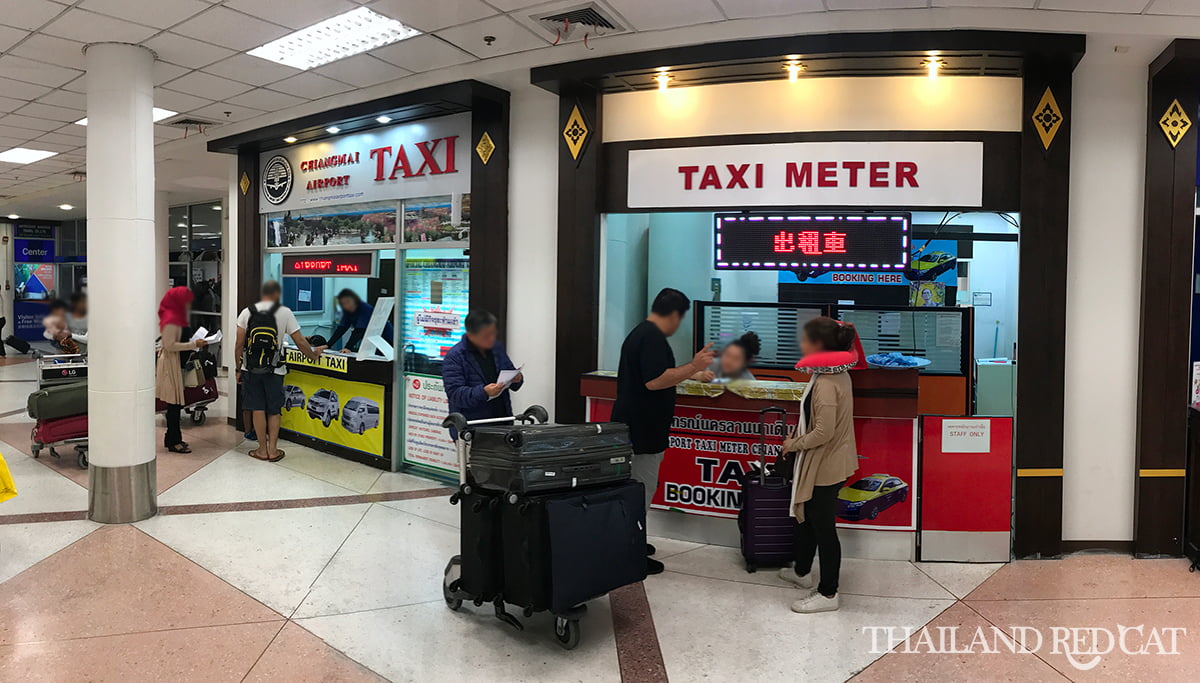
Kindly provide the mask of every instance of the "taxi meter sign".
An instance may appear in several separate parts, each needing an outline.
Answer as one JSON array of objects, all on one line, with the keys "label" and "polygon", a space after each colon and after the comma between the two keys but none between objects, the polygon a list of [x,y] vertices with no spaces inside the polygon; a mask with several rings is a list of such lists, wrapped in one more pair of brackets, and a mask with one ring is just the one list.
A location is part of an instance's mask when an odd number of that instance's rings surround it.
[{"label": "taxi meter sign", "polygon": [[771,214],[714,214],[714,266],[719,270],[776,270],[794,268],[821,268],[867,272],[903,272],[907,266],[911,215],[907,213],[832,214],[807,212]]}]

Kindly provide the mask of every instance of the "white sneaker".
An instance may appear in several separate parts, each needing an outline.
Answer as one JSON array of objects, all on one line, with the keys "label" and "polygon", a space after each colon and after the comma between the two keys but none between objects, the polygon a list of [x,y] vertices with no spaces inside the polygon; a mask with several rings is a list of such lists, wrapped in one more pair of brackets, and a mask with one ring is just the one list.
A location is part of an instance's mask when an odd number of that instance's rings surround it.
[{"label": "white sneaker", "polygon": [[791,607],[793,612],[805,614],[839,610],[839,595],[836,594],[832,597],[827,597],[817,592],[813,593],[801,599],[794,602]]},{"label": "white sneaker", "polygon": [[801,576],[797,575],[793,568],[785,567],[779,570],[779,577],[783,580],[805,590],[811,590],[815,588],[816,584],[814,573],[810,571],[807,575]]}]

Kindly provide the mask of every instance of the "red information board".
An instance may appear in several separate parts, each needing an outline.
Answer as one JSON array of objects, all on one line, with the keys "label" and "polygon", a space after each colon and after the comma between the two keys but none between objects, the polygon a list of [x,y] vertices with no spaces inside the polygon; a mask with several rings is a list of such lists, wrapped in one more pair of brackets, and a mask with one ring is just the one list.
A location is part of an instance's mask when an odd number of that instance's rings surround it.
[{"label": "red information board", "polygon": [[1011,524],[1012,418],[1004,417],[957,418],[926,416],[922,418],[923,445],[922,472],[924,483],[921,513],[923,531],[1008,532]]},{"label": "red information board", "polygon": [[[653,507],[715,517],[736,517],[740,506],[740,475],[758,471],[761,447],[757,411],[677,405],[668,448],[660,471],[659,486],[653,498]],[[859,417],[855,419],[855,433],[859,456],[859,468],[839,494],[838,513],[840,526],[892,530],[915,530],[916,450],[916,420],[907,418],[879,418]],[[589,421],[606,421],[611,417],[612,400],[588,398]],[[782,438],[777,426],[769,423],[765,460],[769,465],[778,457]],[[797,416],[791,414],[787,423],[794,424]]]}]

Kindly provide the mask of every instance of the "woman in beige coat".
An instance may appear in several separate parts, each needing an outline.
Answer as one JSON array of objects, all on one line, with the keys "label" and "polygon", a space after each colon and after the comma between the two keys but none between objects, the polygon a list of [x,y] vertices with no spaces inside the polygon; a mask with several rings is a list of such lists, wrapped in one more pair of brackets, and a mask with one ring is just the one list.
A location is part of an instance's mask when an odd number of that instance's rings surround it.
[{"label": "woman in beige coat", "polygon": [[[836,528],[837,496],[844,483],[858,468],[854,431],[852,386],[848,371],[860,359],[850,350],[855,346],[856,334],[854,327],[826,317],[817,317],[804,326],[800,341],[801,352],[806,359],[827,358],[829,363],[806,367],[813,375],[805,397],[800,423],[784,444],[784,451],[797,453],[791,515],[797,519],[795,567],[781,569],[780,577],[807,590],[817,590],[792,604],[793,612],[808,613],[836,610],[839,606],[838,591],[841,550]],[[811,573],[814,556],[819,550],[820,584]]]},{"label": "woman in beige coat", "polygon": [[167,426],[164,443],[167,450],[176,453],[190,453],[190,447],[181,437],[181,411],[185,402],[181,353],[203,348],[207,345],[206,340],[182,341],[182,330],[188,323],[188,315],[193,296],[189,288],[180,286],[169,289],[160,303],[159,314],[161,337],[161,348],[156,365],[156,397],[167,404],[166,418]]}]

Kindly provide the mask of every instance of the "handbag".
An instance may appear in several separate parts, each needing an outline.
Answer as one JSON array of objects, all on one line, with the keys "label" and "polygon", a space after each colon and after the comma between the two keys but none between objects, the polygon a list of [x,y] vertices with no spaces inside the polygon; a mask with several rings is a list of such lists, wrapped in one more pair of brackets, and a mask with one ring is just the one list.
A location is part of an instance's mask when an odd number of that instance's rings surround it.
[{"label": "handbag", "polygon": [[193,388],[203,386],[206,382],[206,378],[203,361],[194,354],[185,362],[182,372],[183,384],[185,388]]}]

